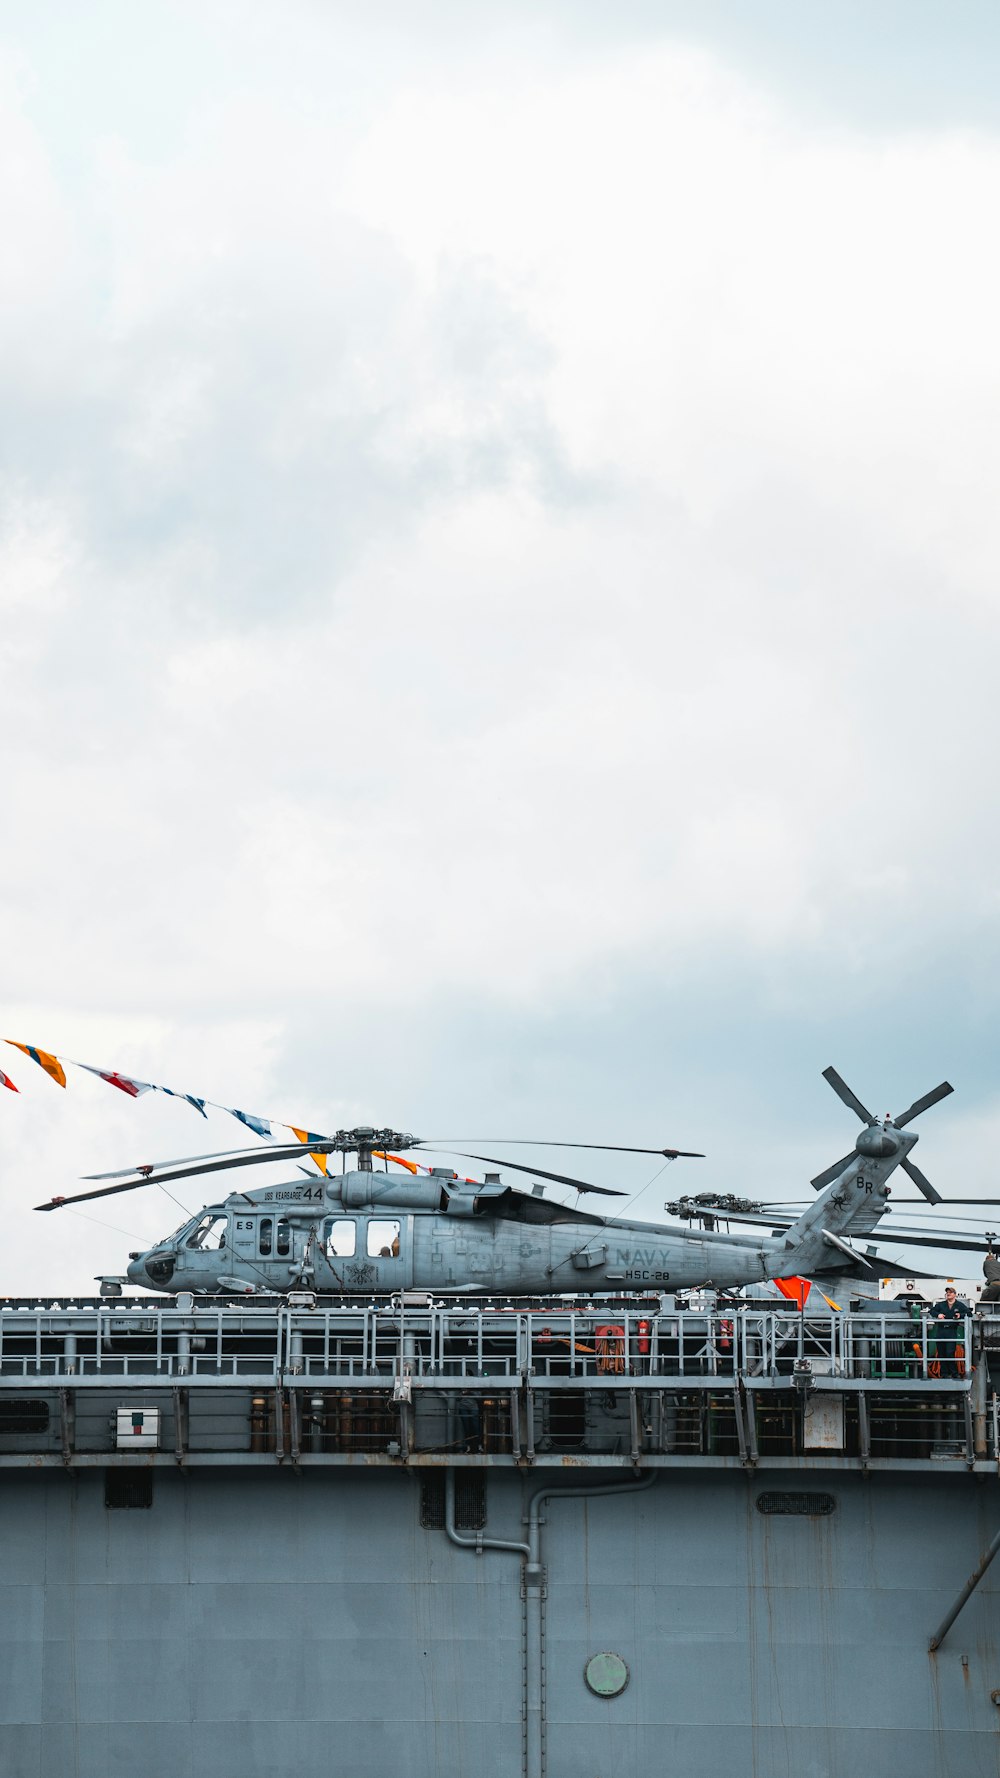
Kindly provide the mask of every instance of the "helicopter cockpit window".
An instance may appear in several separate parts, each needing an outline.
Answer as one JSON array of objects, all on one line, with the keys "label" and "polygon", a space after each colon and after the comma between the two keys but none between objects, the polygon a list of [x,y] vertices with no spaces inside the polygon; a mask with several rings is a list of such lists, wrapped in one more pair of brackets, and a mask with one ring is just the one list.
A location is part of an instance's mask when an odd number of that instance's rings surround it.
[{"label": "helicopter cockpit window", "polygon": [[325,1225],[324,1234],[327,1255],[331,1258],[343,1258],[353,1256],[356,1250],[356,1225],[353,1219],[329,1219]]},{"label": "helicopter cockpit window", "polygon": [[290,1253],[290,1224],[286,1221],[279,1218],[276,1228],[276,1251],[278,1256],[285,1257]]},{"label": "helicopter cockpit window", "polygon": [[259,1242],[258,1249],[261,1257],[268,1257],[272,1251],[273,1219],[268,1216],[260,1219],[259,1228]]},{"label": "helicopter cockpit window", "polygon": [[400,1222],[396,1220],[369,1220],[367,1232],[367,1252],[370,1257],[391,1258],[398,1258],[400,1253]]},{"label": "helicopter cockpit window", "polygon": [[227,1224],[228,1220],[226,1216],[205,1215],[199,1222],[188,1237],[185,1244],[188,1249],[204,1251],[217,1251],[225,1246]]}]

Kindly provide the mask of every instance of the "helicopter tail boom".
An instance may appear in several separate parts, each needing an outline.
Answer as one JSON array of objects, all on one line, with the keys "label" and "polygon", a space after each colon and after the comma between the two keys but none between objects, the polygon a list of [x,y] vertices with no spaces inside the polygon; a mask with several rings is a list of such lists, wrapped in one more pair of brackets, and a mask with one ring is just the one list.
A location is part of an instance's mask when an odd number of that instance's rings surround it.
[{"label": "helicopter tail boom", "polygon": [[917,1140],[916,1135],[896,1128],[887,1122],[879,1128],[879,1140],[866,1145],[869,1151],[845,1157],[839,1171],[814,1202],[784,1234],[773,1239],[770,1256],[781,1264],[774,1276],[790,1276],[829,1268],[833,1249],[845,1250],[861,1260],[849,1243],[854,1238],[872,1233],[887,1209],[891,1190],[886,1180],[895,1167],[904,1163],[908,1152]]}]

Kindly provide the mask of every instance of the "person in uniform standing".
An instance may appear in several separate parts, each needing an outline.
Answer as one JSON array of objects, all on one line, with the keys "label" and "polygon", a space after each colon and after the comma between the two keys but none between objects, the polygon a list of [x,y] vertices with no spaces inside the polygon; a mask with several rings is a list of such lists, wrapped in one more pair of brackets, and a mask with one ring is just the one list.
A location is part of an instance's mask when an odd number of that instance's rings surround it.
[{"label": "person in uniform standing", "polygon": [[964,1300],[958,1298],[954,1284],[946,1286],[944,1298],[933,1305],[931,1310],[937,1359],[939,1363],[941,1376],[957,1376],[964,1373],[964,1349],[961,1356],[963,1363],[961,1374],[959,1370],[959,1356],[956,1349],[959,1342],[964,1337],[964,1321],[971,1313],[969,1306]]}]

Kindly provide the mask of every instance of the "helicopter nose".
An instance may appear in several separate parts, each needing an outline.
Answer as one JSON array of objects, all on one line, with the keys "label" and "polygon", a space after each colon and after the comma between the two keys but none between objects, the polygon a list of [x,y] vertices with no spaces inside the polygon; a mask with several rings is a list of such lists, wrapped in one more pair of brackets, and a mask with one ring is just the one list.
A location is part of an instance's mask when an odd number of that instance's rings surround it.
[{"label": "helicopter nose", "polygon": [[145,1268],[145,1254],[130,1254],[130,1263],[127,1268],[127,1277],[132,1283],[148,1285],[148,1279]]}]

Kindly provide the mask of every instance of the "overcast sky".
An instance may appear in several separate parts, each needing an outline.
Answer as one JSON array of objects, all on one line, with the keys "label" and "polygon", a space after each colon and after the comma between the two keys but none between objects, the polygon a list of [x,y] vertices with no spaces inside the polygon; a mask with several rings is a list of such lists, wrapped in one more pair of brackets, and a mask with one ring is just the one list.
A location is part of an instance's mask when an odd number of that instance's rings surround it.
[{"label": "overcast sky", "polygon": [[[587,1158],[590,1177],[641,1193],[631,1213],[656,1216],[666,1195],[713,1186],[791,1198],[850,1142],[854,1122],[819,1076],[831,1060],[877,1111],[897,1109],[947,1075],[956,1096],[923,1119],[919,1163],[944,1192],[997,1190],[1000,834],[997,827],[1000,411],[1000,27],[993,4],[534,0],[530,2],[55,1],[0,13],[0,623],[3,1035],[319,1130],[371,1119],[435,1136],[519,1136],[695,1147],[709,1156],[650,1183],[654,1165]],[[78,1290],[179,1220],[156,1189],[93,1208],[102,1223],[29,1212],[85,1172],[238,1143],[240,1126],[152,1096],[134,1104],[82,1073],[62,1093],[14,1049],[0,1061],[23,1092],[1,1095],[2,1292]]]}]

